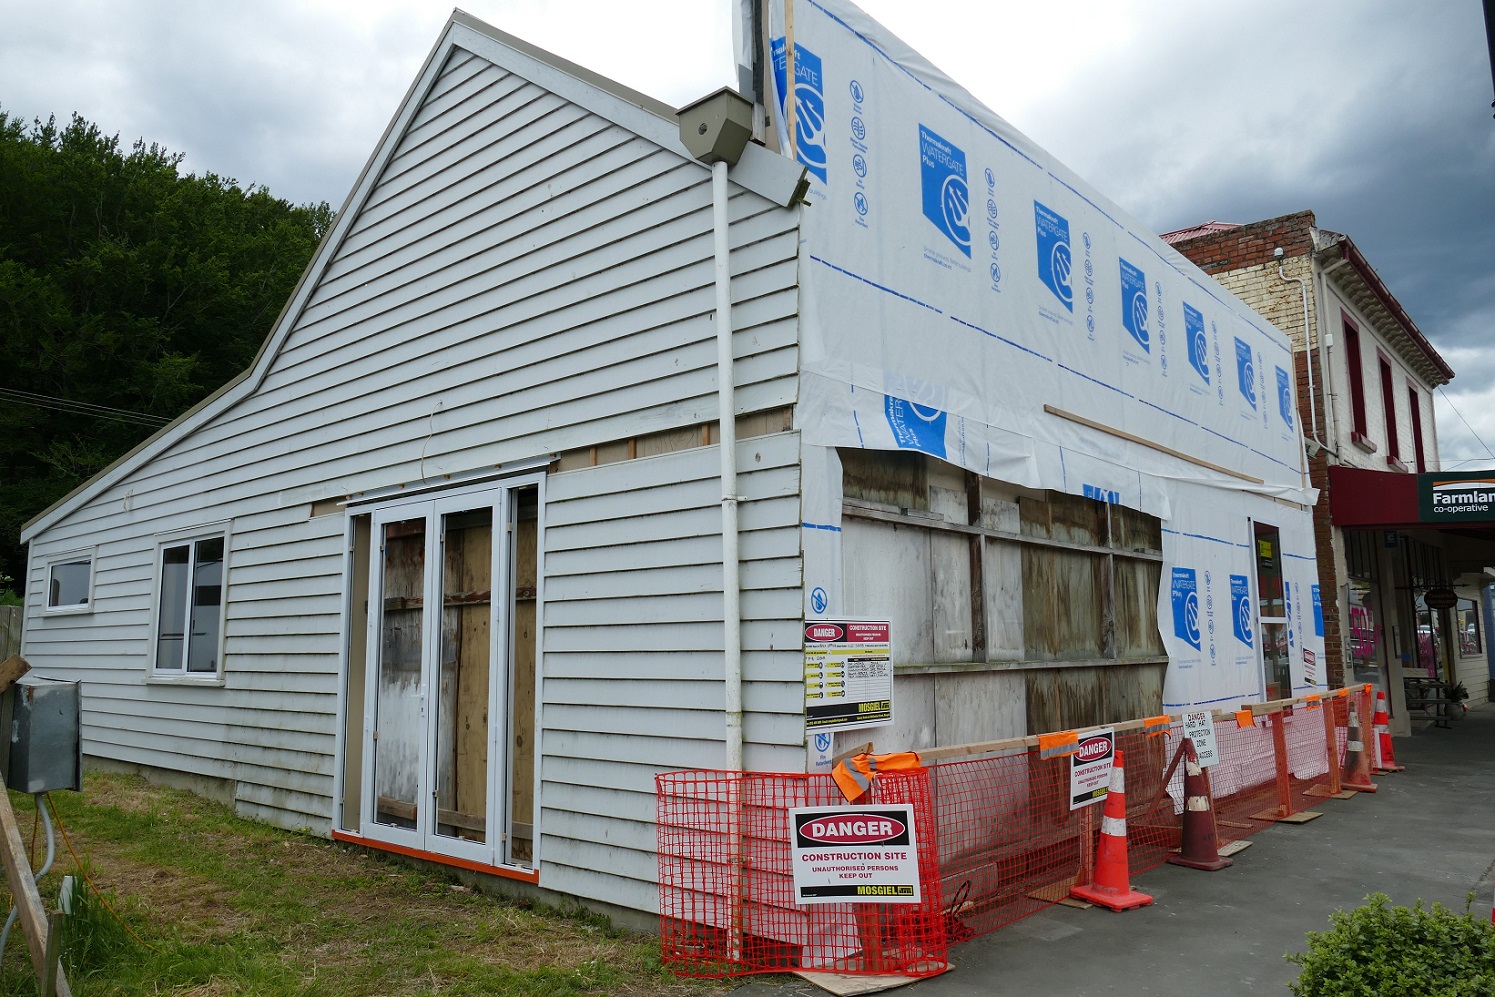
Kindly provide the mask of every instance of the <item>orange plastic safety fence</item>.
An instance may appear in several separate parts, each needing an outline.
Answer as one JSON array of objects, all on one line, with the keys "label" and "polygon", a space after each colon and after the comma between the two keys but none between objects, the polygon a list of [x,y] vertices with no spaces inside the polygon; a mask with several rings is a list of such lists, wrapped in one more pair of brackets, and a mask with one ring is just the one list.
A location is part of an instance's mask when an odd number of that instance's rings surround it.
[{"label": "orange plastic safety fence", "polygon": [[934,975],[948,967],[948,945],[928,769],[882,775],[858,807],[894,804],[911,804],[920,872],[919,903],[835,903],[797,904],[793,881],[790,809],[806,807],[850,808],[830,776],[699,771],[668,773],[656,776],[660,889],[660,932],[664,964],[681,976],[716,977],[797,970],[815,970],[854,974]]},{"label": "orange plastic safety fence", "polygon": [[[706,772],[672,773],[658,777],[661,931],[665,963],[684,976],[721,976],[804,968],[856,973],[898,972],[924,976],[943,967],[945,945],[999,928],[1065,898],[1073,884],[1089,882],[1101,821],[1101,805],[1071,799],[1071,759],[1015,749],[1009,752],[943,762],[923,771],[882,775],[874,787],[876,803],[909,802],[915,806],[924,900],[920,905],[795,905],[791,883],[788,808],[845,805],[830,777]],[[1327,697],[1314,709],[1300,705],[1258,716],[1245,728],[1231,715],[1215,721],[1216,762],[1206,769],[1220,844],[1238,840],[1313,805],[1339,787],[1350,708],[1360,709],[1362,692],[1346,697]],[[1180,722],[1162,736],[1123,730],[1114,739],[1124,755],[1129,870],[1134,876],[1163,862],[1180,844],[1185,796]]]}]

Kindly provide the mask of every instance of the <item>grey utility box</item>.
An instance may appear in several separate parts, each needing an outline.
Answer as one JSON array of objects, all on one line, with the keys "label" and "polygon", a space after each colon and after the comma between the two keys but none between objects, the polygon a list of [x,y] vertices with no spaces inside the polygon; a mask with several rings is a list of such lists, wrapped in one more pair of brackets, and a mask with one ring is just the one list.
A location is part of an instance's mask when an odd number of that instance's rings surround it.
[{"label": "grey utility box", "polygon": [[7,788],[32,794],[64,789],[82,791],[81,716],[81,687],[80,682],[25,676],[15,683],[0,699],[0,764]]}]

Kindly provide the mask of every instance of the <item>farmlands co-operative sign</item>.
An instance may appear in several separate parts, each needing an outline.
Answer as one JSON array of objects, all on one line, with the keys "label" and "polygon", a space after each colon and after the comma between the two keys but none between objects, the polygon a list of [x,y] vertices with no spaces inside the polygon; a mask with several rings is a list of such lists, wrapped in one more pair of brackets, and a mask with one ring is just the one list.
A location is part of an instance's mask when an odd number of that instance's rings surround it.
[{"label": "farmlands co-operative sign", "polygon": [[1495,478],[1487,472],[1476,474],[1427,474],[1418,476],[1420,521],[1428,523],[1483,521],[1495,520]]}]

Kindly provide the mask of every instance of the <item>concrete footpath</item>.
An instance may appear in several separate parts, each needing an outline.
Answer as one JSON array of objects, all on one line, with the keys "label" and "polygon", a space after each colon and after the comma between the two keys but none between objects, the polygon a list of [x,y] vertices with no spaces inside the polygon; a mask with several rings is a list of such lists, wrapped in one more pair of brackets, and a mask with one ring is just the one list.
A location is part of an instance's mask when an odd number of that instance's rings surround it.
[{"label": "concrete footpath", "polygon": [[[1284,994],[1299,970],[1283,956],[1306,949],[1306,932],[1327,930],[1333,910],[1358,906],[1368,893],[1383,892],[1400,905],[1433,900],[1462,913],[1468,892],[1475,892],[1474,913],[1489,920],[1495,867],[1495,707],[1485,703],[1444,729],[1421,729],[1394,742],[1397,759],[1407,771],[1376,777],[1379,792],[1314,805],[1324,816],[1302,825],[1277,824],[1256,833],[1230,868],[1211,873],[1166,865],[1132,878],[1133,888],[1153,895],[1154,905],[1124,913],[1057,906],[952,949],[953,970],[895,991],[909,997],[1002,997],[1006,995],[1182,995]],[[733,992],[740,997],[794,997],[824,993],[805,982],[754,981]]]}]

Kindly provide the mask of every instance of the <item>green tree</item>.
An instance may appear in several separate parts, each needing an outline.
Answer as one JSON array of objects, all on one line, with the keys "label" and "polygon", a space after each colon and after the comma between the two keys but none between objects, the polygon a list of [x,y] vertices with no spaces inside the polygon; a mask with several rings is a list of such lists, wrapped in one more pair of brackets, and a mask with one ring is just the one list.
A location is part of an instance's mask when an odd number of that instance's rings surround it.
[{"label": "green tree", "polygon": [[[31,518],[249,366],[333,217],[328,203],[296,206],[227,177],[179,173],[182,156],[141,140],[126,152],[118,140],[75,114],[67,126],[35,120],[29,127],[0,110],[0,390],[0,448],[0,576],[25,577],[25,553],[19,542],[20,527]],[[139,413],[151,418],[107,418],[24,399],[16,393]]]}]

